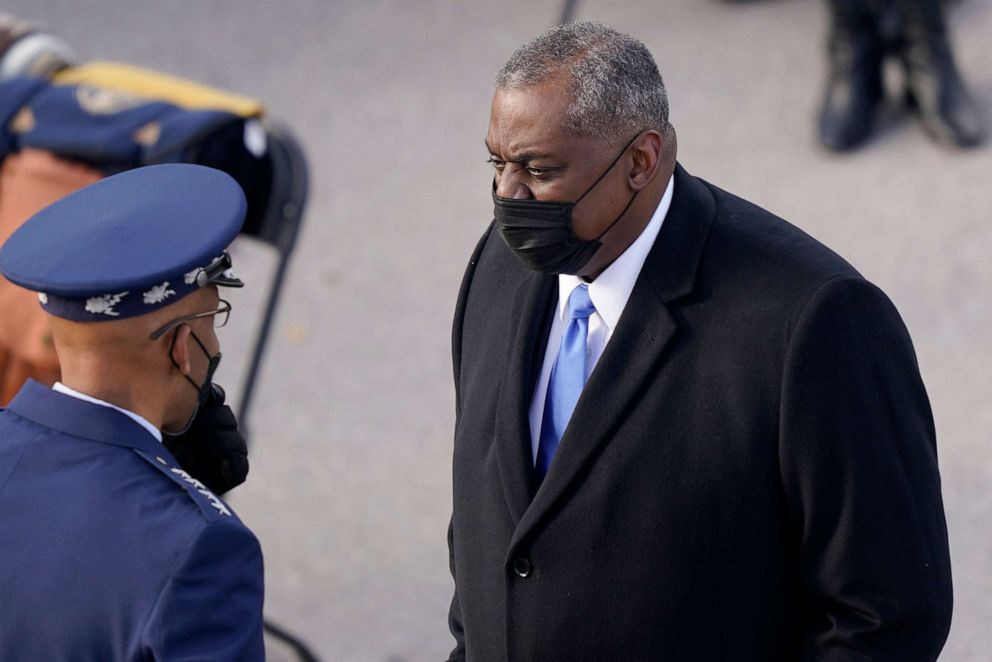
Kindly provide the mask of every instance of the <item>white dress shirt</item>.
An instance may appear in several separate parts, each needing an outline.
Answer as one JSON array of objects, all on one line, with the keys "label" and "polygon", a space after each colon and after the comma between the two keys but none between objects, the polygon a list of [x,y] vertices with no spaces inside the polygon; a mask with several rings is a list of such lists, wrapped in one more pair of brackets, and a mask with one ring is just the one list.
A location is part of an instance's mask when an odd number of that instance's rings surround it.
[{"label": "white dress shirt", "polygon": [[67,386],[60,382],[56,382],[52,387],[53,390],[68,396],[94,404],[110,408],[120,412],[133,420],[143,427],[160,442],[162,442],[162,435],[161,431],[140,415],[112,404],[77,391]]},{"label": "white dress shirt", "polygon": [[[595,309],[588,322],[586,377],[588,379],[611,337],[621,316],[648,254],[654,244],[671,204],[674,190],[674,175],[669,181],[665,192],[651,219],[639,236],[623,253],[592,282],[588,284],[589,295]],[[586,281],[575,275],[561,274],[559,280],[558,314],[554,316],[549,334],[541,373],[535,388],[529,411],[529,417],[532,446],[532,457],[536,463],[546,395],[551,372],[558,355],[563,335],[567,325],[567,303],[572,290]]]}]

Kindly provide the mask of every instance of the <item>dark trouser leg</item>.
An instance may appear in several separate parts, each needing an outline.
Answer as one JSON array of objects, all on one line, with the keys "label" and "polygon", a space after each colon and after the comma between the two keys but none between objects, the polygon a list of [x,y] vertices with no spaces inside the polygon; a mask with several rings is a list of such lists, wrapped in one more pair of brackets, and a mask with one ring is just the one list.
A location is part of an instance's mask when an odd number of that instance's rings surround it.
[{"label": "dark trouser leg", "polygon": [[903,35],[899,50],[906,72],[908,93],[917,110],[923,126],[930,135],[943,144],[961,147],[970,147],[980,143],[984,135],[984,119],[978,106],[972,99],[961,78],[955,63],[948,37],[940,0],[895,0],[902,17]]},{"label": "dark trouser leg", "polygon": [[883,50],[878,23],[878,14],[873,0],[828,0],[830,26],[828,48],[829,59],[827,87],[819,119],[819,138],[828,149],[840,151],[856,148],[869,137],[877,107],[883,96],[881,67]]}]

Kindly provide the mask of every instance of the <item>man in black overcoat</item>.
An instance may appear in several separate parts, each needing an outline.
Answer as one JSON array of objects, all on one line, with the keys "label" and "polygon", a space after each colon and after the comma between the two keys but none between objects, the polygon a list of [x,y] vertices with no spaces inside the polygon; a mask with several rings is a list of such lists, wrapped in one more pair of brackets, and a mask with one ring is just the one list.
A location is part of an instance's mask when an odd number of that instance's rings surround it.
[{"label": "man in black overcoat", "polygon": [[948,633],[953,598],[932,416],[909,335],[891,301],[844,260],[789,223],[690,174],[676,163],[676,138],[661,77],[643,43],[598,24],[574,23],[553,29],[517,50],[498,76],[487,140],[493,166],[495,219],[471,256],[457,304],[452,335],[456,402],[450,559],[456,587],[449,618],[456,645],[449,660],[524,662],[582,661],[753,662],[927,661],[936,659]]}]

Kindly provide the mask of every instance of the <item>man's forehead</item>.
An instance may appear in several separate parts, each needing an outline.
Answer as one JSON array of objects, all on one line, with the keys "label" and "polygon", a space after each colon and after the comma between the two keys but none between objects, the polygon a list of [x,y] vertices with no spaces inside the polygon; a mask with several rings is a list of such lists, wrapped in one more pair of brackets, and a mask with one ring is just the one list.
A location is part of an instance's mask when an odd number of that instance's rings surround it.
[{"label": "man's forehead", "polygon": [[522,160],[560,157],[564,150],[552,140],[535,139],[530,137],[516,136],[501,137],[490,134],[485,141],[486,147],[491,154],[497,155],[509,160]]},{"label": "man's forehead", "polygon": [[568,149],[577,139],[565,130],[565,120],[567,108],[567,100],[560,91],[540,85],[520,88],[498,89],[494,95],[486,144],[491,151],[507,158],[557,156]]}]

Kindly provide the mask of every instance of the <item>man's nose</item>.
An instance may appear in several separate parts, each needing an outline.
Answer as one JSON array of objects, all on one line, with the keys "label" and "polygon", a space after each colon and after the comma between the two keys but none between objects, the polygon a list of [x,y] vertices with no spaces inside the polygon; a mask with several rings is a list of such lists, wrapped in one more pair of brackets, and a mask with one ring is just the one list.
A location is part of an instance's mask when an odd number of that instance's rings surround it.
[{"label": "man's nose", "polygon": [[507,168],[498,177],[496,188],[496,194],[500,197],[512,199],[529,199],[534,196],[524,183],[520,174],[520,170]]}]

